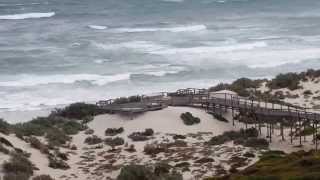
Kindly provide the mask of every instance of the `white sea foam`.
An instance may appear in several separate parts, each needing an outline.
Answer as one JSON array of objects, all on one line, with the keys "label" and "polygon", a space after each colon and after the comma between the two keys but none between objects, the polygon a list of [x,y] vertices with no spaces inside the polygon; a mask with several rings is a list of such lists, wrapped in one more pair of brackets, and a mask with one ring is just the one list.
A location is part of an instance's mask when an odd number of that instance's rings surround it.
[{"label": "white sea foam", "polygon": [[163,0],[161,1],[170,2],[174,2],[179,3],[184,2],[184,0]]},{"label": "white sea foam", "polygon": [[121,74],[108,75],[88,74],[74,74],[66,75],[68,74],[47,75],[43,76],[41,75],[35,75],[25,74],[16,76],[12,78],[8,77],[4,79],[9,79],[11,80],[1,81],[0,79],[0,86],[7,87],[17,87],[30,86],[43,85],[60,83],[65,84],[71,84],[76,82],[85,81],[91,82],[92,84],[99,85],[104,85],[113,82],[130,79],[130,73],[125,73]]},{"label": "white sea foam", "polygon": [[251,50],[257,48],[261,48],[266,47],[268,46],[266,42],[252,42],[254,43],[249,43],[237,44],[221,46],[204,46],[185,48],[173,48],[163,49],[159,51],[154,51],[151,53],[155,54],[164,55],[181,54],[183,53],[190,54],[197,54],[210,53],[225,52],[236,51]]},{"label": "white sea foam", "polygon": [[184,32],[190,32],[203,31],[207,29],[208,28],[204,25],[187,25],[185,26],[165,27],[153,27],[135,28],[117,28],[112,30],[112,32],[119,33],[133,33],[150,32],[154,32],[163,31],[175,33]]},{"label": "white sea foam", "polygon": [[46,18],[51,17],[55,15],[55,12],[49,12],[47,13],[30,13],[20,14],[4,15],[0,15],[0,20],[18,20],[25,19],[42,18]]},{"label": "white sea foam", "polygon": [[109,28],[107,26],[95,25],[88,25],[89,28],[99,30],[103,30]]},{"label": "white sea foam", "polygon": [[166,49],[166,47],[162,45],[153,42],[147,41],[128,41],[130,42],[126,42],[115,44],[109,44],[95,43],[94,45],[98,47],[99,48],[106,50],[129,50],[127,49],[132,50],[137,52],[150,53],[161,50]]}]

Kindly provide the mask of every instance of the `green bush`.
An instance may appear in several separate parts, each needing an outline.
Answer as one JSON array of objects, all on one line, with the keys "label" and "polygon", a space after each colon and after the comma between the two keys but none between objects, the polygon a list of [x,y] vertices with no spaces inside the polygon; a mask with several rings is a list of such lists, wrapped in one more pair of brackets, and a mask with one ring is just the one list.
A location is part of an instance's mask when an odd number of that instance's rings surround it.
[{"label": "green bush", "polygon": [[28,174],[22,173],[18,172],[20,173],[7,173],[3,176],[3,180],[29,180],[30,175]]},{"label": "green bush", "polygon": [[0,119],[0,133],[2,133],[8,135],[10,133],[11,129],[11,125],[2,119]]},{"label": "green bush", "polygon": [[49,151],[48,147],[44,144],[38,139],[35,137],[30,137],[28,140],[31,146],[36,149],[41,150],[39,151],[45,154],[48,154],[49,152]]},{"label": "green bush", "polygon": [[125,143],[124,139],[119,137],[114,137],[116,138],[107,138],[104,140],[105,144],[113,147],[115,146],[119,146],[124,144]]},{"label": "green bush", "polygon": [[62,160],[58,159],[57,158],[53,156],[49,156],[49,167],[53,168],[54,169],[60,169],[65,170],[70,168],[70,167],[67,163]]},{"label": "green bush", "polygon": [[187,113],[182,113],[180,117],[183,121],[185,125],[192,125],[200,123],[200,119],[198,117],[194,117],[190,112],[185,112]]},{"label": "green bush", "polygon": [[33,176],[32,180],[54,180],[54,178],[53,178],[49,175],[39,175],[34,177]]},{"label": "green bush", "polygon": [[114,136],[118,134],[120,134],[124,132],[124,128],[122,127],[118,128],[109,128],[105,131],[105,135],[108,136]]},{"label": "green bush", "polygon": [[48,131],[45,137],[47,138],[45,139],[47,139],[50,146],[60,146],[66,144],[66,142],[70,141],[71,139],[72,138],[68,136],[65,132],[60,130],[61,129],[53,128],[49,130]]},{"label": "green bush", "polygon": [[33,169],[34,169],[33,165],[27,158],[22,155],[17,153],[13,153],[9,161],[3,163],[3,168],[4,172],[10,176],[13,174],[20,175],[26,175],[27,177],[31,177],[29,176],[33,175]]},{"label": "green bush", "polygon": [[51,116],[59,116],[72,119],[77,119],[82,120],[86,119],[91,116],[93,116],[104,113],[106,112],[98,106],[93,104],[79,103],[74,103],[62,109],[57,109],[51,113]]},{"label": "green bush", "polygon": [[0,143],[10,147],[14,147],[10,141],[3,137],[0,137]]},{"label": "green bush", "polygon": [[291,90],[295,90],[301,88],[299,85],[300,81],[304,78],[302,76],[296,73],[288,73],[286,74],[280,74],[278,75],[267,84],[269,88],[274,89],[287,88]]},{"label": "green bush", "polygon": [[169,165],[159,164],[154,165],[154,171],[153,169],[142,165],[132,165],[124,166],[121,170],[119,175],[116,180],[182,180],[182,175],[178,173],[174,172],[169,172],[170,167]]},{"label": "green bush", "polygon": [[79,133],[77,132],[84,130],[85,128],[85,126],[84,126],[78,122],[76,121],[69,121],[65,122],[62,126],[62,129],[65,133],[69,135],[74,135]]},{"label": "green bush", "polygon": [[84,142],[85,143],[89,145],[93,145],[98,144],[102,142],[102,139],[95,135],[94,135],[87,137]]},{"label": "green bush", "polygon": [[9,154],[10,152],[10,150],[5,147],[1,144],[0,145],[0,152],[2,152],[4,154]]}]

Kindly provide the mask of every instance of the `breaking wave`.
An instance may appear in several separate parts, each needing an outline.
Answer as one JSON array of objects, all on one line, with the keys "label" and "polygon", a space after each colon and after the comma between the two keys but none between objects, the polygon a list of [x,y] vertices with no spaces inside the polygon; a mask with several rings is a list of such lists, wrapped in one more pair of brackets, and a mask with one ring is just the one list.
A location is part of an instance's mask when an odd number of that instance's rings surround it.
[{"label": "breaking wave", "polygon": [[47,18],[51,17],[55,15],[55,12],[49,12],[47,13],[28,13],[20,14],[4,15],[0,15],[0,20],[15,20],[28,19],[43,18]]}]

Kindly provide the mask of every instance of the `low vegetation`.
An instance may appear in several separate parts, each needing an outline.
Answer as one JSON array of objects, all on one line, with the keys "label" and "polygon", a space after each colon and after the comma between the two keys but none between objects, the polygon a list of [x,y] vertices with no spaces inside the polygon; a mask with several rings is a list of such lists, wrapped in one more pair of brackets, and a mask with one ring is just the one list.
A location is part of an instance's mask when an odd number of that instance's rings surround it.
[{"label": "low vegetation", "polygon": [[144,141],[149,140],[151,136],[153,136],[154,133],[153,129],[149,128],[148,128],[143,132],[135,132],[131,133],[128,137],[129,138],[133,141]]},{"label": "low vegetation", "polygon": [[196,117],[195,117],[189,112],[185,112],[187,113],[182,113],[180,117],[183,121],[185,125],[192,125],[200,123],[200,118]]},{"label": "low vegetation", "polygon": [[39,175],[34,177],[33,176],[32,180],[55,180],[49,175]]},{"label": "low vegetation", "polygon": [[149,167],[141,165],[131,165],[125,166],[122,168],[117,180],[183,180],[182,175],[176,172],[171,170],[172,167],[170,165],[162,163],[157,163],[159,164],[154,165],[154,167]]},{"label": "low vegetation", "polygon": [[32,163],[24,156],[22,154],[16,153],[12,153],[9,161],[5,161],[3,164],[3,170],[5,174],[4,179],[8,180],[12,180],[15,178],[21,180],[28,180],[31,175],[32,177],[33,173],[34,167]]},{"label": "low vegetation", "polygon": [[117,137],[113,138],[107,138],[104,140],[105,144],[110,146],[113,147],[117,146],[124,145],[125,142],[123,138]]},{"label": "low vegetation", "polygon": [[95,135],[91,135],[93,136],[89,136],[85,139],[84,143],[88,144],[89,145],[95,145],[101,143],[102,143],[103,140],[99,137]]},{"label": "low vegetation", "polygon": [[58,116],[71,119],[83,120],[87,120],[86,121],[93,119],[91,117],[101,114],[105,113],[105,110],[102,109],[98,106],[94,104],[79,103],[75,103],[61,109],[56,109],[56,110],[52,112],[50,116]]},{"label": "low vegetation", "polygon": [[129,97],[122,97],[115,99],[113,103],[116,104],[121,104],[130,103],[139,102],[143,99],[142,98],[141,96],[131,96]]},{"label": "low vegetation", "polygon": [[124,132],[124,128],[122,127],[118,128],[109,128],[105,131],[105,135],[108,136],[114,136],[118,134],[120,134]]},{"label": "low vegetation", "polygon": [[290,154],[285,154],[280,151],[270,151],[265,153],[261,156],[259,161],[255,164],[242,171],[236,173],[229,176],[221,177],[209,178],[206,180],[269,180],[316,180],[320,179],[320,175],[319,171],[320,163],[319,152],[311,151],[307,152],[303,151],[294,152]]},{"label": "low vegetation", "polygon": [[235,144],[239,144],[244,146],[258,148],[267,148],[269,145],[268,141],[262,138],[258,138],[259,132],[254,128],[250,128],[245,130],[243,129],[242,129],[239,131],[229,131],[225,132],[221,135],[215,136],[210,139],[207,143],[209,145],[220,145],[225,143],[229,141],[234,141]]}]

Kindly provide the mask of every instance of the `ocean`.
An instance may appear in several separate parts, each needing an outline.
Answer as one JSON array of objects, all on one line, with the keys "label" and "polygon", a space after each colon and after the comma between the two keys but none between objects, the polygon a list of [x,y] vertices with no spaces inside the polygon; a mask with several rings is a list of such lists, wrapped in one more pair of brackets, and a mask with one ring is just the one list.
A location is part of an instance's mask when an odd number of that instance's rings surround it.
[{"label": "ocean", "polygon": [[220,82],[229,82],[240,77],[261,78],[269,78],[280,72],[301,71],[310,68],[320,68],[320,0],[314,0],[123,0],[0,0],[0,111],[19,111],[47,109],[79,101],[89,102],[121,96],[169,91],[187,87],[204,88],[212,86]]}]

